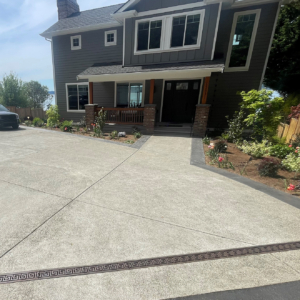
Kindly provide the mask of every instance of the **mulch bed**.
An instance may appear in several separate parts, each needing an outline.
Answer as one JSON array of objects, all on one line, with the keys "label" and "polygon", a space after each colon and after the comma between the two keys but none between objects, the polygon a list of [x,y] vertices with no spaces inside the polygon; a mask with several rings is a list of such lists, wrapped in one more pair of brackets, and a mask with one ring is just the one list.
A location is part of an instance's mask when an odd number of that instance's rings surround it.
[{"label": "mulch bed", "polygon": [[[112,139],[111,138],[109,133],[104,133],[104,136],[100,138],[93,136],[93,131],[90,131],[86,133],[83,131],[82,130],[78,131],[75,129],[73,129],[72,134],[76,134],[77,135],[91,137],[95,138],[108,140],[116,142],[129,144],[133,144],[139,139],[135,139],[134,135],[129,134],[124,137],[123,137]],[[37,128],[53,131],[63,132],[58,128],[39,127]]]},{"label": "mulch bed", "polygon": [[[258,170],[258,165],[262,159],[253,159],[246,168],[246,173],[241,176],[243,176],[253,180],[264,184],[276,189],[283,191],[292,195],[300,197],[300,192],[290,192],[285,189],[284,178],[290,185],[290,183],[295,185],[299,183],[300,178],[294,179],[295,173],[284,170],[279,170],[278,175],[274,177],[263,177],[259,175]],[[235,144],[229,143],[228,142],[228,146],[226,154],[229,160],[234,166],[235,170],[230,169],[226,169],[226,171],[234,173],[241,175],[239,169],[239,167],[241,171],[246,162],[249,162],[250,156],[244,153],[237,148]],[[218,164],[210,164],[210,158],[206,155],[206,164],[218,168]],[[204,150],[206,154],[209,150],[207,145],[204,145]],[[211,141],[215,143],[218,141]]]}]

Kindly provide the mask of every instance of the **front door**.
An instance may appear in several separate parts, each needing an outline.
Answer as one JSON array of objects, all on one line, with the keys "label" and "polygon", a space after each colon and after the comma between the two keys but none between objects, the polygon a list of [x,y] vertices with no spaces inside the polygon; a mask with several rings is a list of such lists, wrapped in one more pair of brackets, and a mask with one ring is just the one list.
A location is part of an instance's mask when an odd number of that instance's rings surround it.
[{"label": "front door", "polygon": [[192,123],[195,116],[196,106],[198,104],[201,80],[182,80],[178,81],[165,81],[165,90],[164,94],[163,107],[162,122],[181,123]]}]

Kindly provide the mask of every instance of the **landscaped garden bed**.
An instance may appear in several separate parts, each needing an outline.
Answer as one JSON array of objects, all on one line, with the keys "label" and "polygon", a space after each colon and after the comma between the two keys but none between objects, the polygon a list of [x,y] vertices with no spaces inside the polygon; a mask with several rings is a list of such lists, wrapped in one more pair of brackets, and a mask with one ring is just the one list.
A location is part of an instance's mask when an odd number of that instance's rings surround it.
[{"label": "landscaped garden bed", "polygon": [[106,112],[102,110],[97,114],[95,116],[95,122],[92,124],[86,124],[84,117],[79,123],[75,124],[74,125],[73,121],[59,120],[58,110],[57,106],[51,106],[47,112],[48,120],[43,120],[39,118],[31,119],[24,120],[23,125],[30,127],[36,127],[47,130],[56,131],[91,137],[100,139],[109,140],[121,143],[129,144],[133,144],[142,136],[140,132],[134,126],[131,133],[113,131],[111,132],[105,132],[104,129],[106,122]]}]

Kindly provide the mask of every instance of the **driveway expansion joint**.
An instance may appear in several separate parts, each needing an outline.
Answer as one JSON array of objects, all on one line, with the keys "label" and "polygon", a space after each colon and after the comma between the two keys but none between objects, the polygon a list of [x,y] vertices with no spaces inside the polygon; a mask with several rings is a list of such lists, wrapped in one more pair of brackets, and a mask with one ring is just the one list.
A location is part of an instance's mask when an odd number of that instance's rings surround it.
[{"label": "driveway expansion joint", "polygon": [[249,256],[291,251],[300,250],[300,241],[294,242],[251,247],[230,249],[216,251],[204,252],[181,255],[162,257],[134,260],[86,266],[72,267],[41,270],[20,272],[0,275],[0,284],[8,284],[12,283],[50,279],[65,277],[79,276],[95,274],[121,271],[147,268],[154,267],[158,267],[174,265],[201,262],[215,260],[226,259]]}]

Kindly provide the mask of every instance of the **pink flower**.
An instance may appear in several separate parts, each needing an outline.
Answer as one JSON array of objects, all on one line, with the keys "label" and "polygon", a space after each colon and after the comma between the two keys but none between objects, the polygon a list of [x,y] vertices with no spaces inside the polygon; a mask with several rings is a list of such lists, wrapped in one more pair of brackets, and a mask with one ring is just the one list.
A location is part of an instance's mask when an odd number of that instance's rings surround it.
[{"label": "pink flower", "polygon": [[299,151],[300,147],[296,147],[297,151],[298,149]]},{"label": "pink flower", "polygon": [[67,131],[67,129],[69,128],[65,127],[65,131]]},{"label": "pink flower", "polygon": [[293,145],[289,145],[290,149],[292,146]]},{"label": "pink flower", "polygon": [[219,157],[218,161],[221,162],[225,161],[224,160],[224,158],[220,157]]},{"label": "pink flower", "polygon": [[296,187],[294,186],[296,185],[290,184],[288,188],[286,188],[290,191],[296,190],[295,189]]},{"label": "pink flower", "polygon": [[298,150],[296,150],[295,153],[298,153]]},{"label": "pink flower", "polygon": [[208,147],[210,150],[212,146],[209,145]]}]

